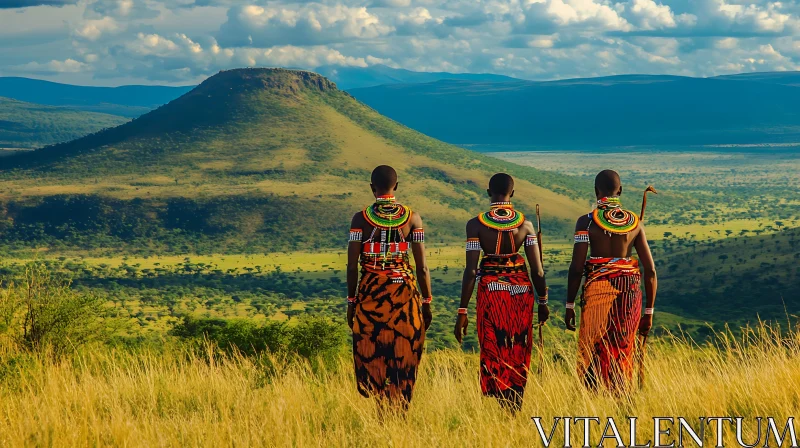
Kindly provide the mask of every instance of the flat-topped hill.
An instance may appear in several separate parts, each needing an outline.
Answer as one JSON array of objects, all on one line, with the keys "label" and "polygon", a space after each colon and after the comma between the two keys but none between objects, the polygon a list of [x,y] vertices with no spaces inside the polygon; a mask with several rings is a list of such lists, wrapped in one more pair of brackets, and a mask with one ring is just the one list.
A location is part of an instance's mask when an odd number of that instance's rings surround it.
[{"label": "flat-topped hill", "polygon": [[[156,238],[166,223],[175,231],[222,236],[229,240],[263,239],[269,247],[292,247],[298,244],[331,245],[338,243],[353,211],[370,202],[369,173],[375,165],[388,164],[397,167],[401,182],[397,197],[428,218],[435,241],[460,238],[465,220],[487,207],[486,186],[490,174],[506,170],[518,179],[516,198],[520,208],[532,212],[535,204],[541,202],[547,226],[562,231],[585,207],[579,197],[592,195],[590,190],[574,178],[515,165],[437,141],[394,122],[362,104],[321,76],[310,72],[279,69],[240,69],[220,72],[181,97],[126,124],[76,140],[0,160],[0,187],[4,201],[16,204],[5,211],[13,229],[23,222],[48,227],[62,221],[61,227],[77,226],[82,214],[74,211],[78,200],[98,208],[109,221],[101,226],[103,232],[115,233],[112,228],[149,228],[134,237]],[[57,218],[40,210],[35,220],[25,212],[46,202],[52,211],[56,202],[70,218]],[[97,219],[97,215],[87,210],[85,220]]]}]

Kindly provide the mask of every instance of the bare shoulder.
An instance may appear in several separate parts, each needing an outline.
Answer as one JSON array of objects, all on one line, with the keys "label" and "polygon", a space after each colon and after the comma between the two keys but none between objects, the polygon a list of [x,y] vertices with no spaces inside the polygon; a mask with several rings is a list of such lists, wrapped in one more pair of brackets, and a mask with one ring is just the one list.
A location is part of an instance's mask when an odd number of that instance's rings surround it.
[{"label": "bare shoulder", "polygon": [[423,222],[422,218],[420,214],[416,212],[414,212],[411,217],[410,220],[411,225],[415,228],[419,228],[421,227]]},{"label": "bare shoulder", "polygon": [[476,231],[480,229],[481,224],[477,217],[470,219],[467,223],[466,228],[468,232],[471,230]]},{"label": "bare shoulder", "polygon": [[646,243],[646,236],[645,231],[644,224],[640,222],[636,230],[637,233],[635,238],[643,237],[645,240]]},{"label": "bare shoulder", "polygon": [[576,231],[582,230],[586,230],[589,226],[591,221],[591,218],[587,215],[582,215],[577,219],[576,224]]},{"label": "bare shoulder", "polygon": [[535,227],[532,221],[526,219],[521,227],[523,231],[527,232],[527,234],[530,234],[535,233]]},{"label": "bare shoulder", "polygon": [[364,219],[363,214],[360,210],[359,212],[355,213],[351,220],[351,224],[352,228],[361,228],[365,223]]}]

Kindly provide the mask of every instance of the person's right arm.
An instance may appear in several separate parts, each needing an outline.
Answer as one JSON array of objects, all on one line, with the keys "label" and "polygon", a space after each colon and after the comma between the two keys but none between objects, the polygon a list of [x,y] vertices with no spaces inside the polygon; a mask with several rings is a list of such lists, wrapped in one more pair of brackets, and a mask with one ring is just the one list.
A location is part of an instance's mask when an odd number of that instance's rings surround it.
[{"label": "person's right arm", "polygon": [[[357,213],[352,219],[350,228],[351,236],[348,243],[348,256],[346,273],[347,275],[347,284],[348,302],[346,319],[348,324],[351,329],[353,329],[355,304],[350,300],[356,297],[358,285],[359,259],[362,251],[362,242],[360,234],[363,227],[363,217],[361,213]],[[358,238],[353,241],[353,232],[357,232]]]},{"label": "person's right arm", "polygon": [[[415,213],[412,217],[412,232],[419,231],[420,235],[415,238],[412,235],[412,254],[414,259],[419,287],[423,298],[432,298],[430,272],[426,261],[424,239],[424,232],[422,219],[420,215]],[[431,303],[423,303],[421,308],[426,331],[430,327],[432,320]]]},{"label": "person's right arm", "polygon": [[[567,302],[568,306],[573,306],[580,287],[586,261],[589,249],[589,242],[578,241],[579,232],[586,232],[588,226],[587,217],[582,217],[577,221],[575,230],[576,236],[573,248],[573,254],[571,263],[568,273]],[[576,321],[574,308],[567,308],[565,314],[565,323],[568,330],[574,331],[576,328]]]},{"label": "person's right arm", "polygon": [[[461,301],[459,306],[462,310],[467,308],[473,294],[476,280],[478,266],[480,259],[480,249],[476,250],[470,250],[470,241],[477,241],[478,247],[480,247],[479,242],[480,224],[472,220],[467,224],[466,231],[468,244],[466,252],[466,266],[462,278],[462,284]],[[459,343],[462,343],[463,337],[467,334],[468,322],[467,315],[458,313],[454,331],[455,337]]]},{"label": "person's right arm", "polygon": [[[646,308],[654,308],[657,290],[657,275],[655,265],[649,245],[646,236],[644,226],[641,224],[639,233],[636,238],[634,244],[640,263],[643,273],[646,298]],[[653,318],[653,314],[645,314],[640,321],[639,333],[643,335],[647,335],[652,327]]]}]

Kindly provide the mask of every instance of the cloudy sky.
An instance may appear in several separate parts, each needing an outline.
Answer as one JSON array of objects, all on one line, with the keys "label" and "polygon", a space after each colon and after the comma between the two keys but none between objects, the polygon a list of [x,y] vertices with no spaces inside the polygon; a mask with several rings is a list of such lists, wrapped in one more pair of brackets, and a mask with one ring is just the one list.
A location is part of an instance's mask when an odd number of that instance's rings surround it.
[{"label": "cloudy sky", "polygon": [[672,74],[702,76],[754,71],[800,70],[800,0],[775,1],[751,0],[269,0],[0,0],[0,76],[27,76],[66,82],[102,85],[136,83],[159,84],[193,84],[222,69],[247,66],[282,66],[312,69],[324,65],[365,67],[378,64],[420,71],[442,71],[504,74],[529,79],[549,79],[633,73]]}]

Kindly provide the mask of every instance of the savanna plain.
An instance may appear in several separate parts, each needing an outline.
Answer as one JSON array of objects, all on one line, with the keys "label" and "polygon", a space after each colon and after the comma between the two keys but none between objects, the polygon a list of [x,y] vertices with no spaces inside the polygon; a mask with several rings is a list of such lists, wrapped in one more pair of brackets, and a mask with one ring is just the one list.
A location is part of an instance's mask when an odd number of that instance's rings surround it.
[{"label": "savanna plain", "polygon": [[[4,446],[538,446],[542,441],[530,417],[541,416],[547,429],[555,416],[595,416],[627,422],[627,417],[680,416],[695,420],[703,416],[771,416],[782,422],[800,412],[800,335],[797,322],[798,243],[800,148],[614,148],[601,151],[480,147],[477,152],[512,163],[567,175],[586,190],[575,201],[590,211],[592,175],[609,166],[619,170],[624,182],[623,204],[638,211],[643,188],[653,184],[660,194],[651,197],[645,224],[658,267],[660,287],[653,336],[648,340],[643,381],[623,399],[585,391],[574,371],[576,335],[565,330],[562,317],[567,267],[571,253],[571,222],[552,210],[543,240],[553,315],[544,330],[544,353],[535,353],[523,411],[512,417],[479,393],[475,331],[460,348],[450,333],[458,304],[463,246],[453,238],[436,239],[436,226],[426,228],[433,237],[427,247],[434,288],[434,324],[430,327],[414,400],[406,415],[386,410],[356,393],[345,322],[345,234],[337,235],[340,246],[238,250],[225,245],[199,250],[6,243],[0,269],[5,282],[0,293],[0,442]],[[750,420],[742,433],[745,441],[766,440]],[[651,423],[639,428],[640,444],[654,437]],[[583,430],[574,427],[572,445],[582,444]],[[486,204],[477,199],[468,211],[478,214]],[[592,427],[591,441],[598,443],[603,427]],[[704,436],[709,447],[717,438],[710,427]],[[726,427],[725,441],[735,442],[733,427]],[[563,444],[563,435],[556,431],[555,443]],[[349,215],[340,216],[345,229]]]}]

